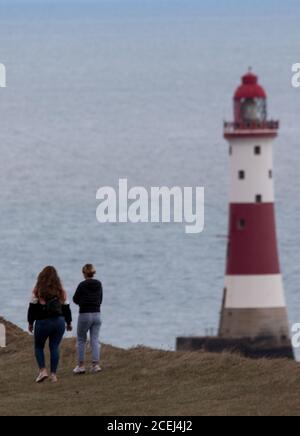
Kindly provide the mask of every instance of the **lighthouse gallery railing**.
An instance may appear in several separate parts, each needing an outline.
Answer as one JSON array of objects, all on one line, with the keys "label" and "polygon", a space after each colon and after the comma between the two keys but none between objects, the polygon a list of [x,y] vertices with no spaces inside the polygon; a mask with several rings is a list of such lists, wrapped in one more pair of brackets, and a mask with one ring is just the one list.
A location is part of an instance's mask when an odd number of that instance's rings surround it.
[{"label": "lighthouse gallery railing", "polygon": [[224,122],[224,129],[225,133],[232,133],[238,130],[274,130],[274,131],[279,129],[280,125],[279,121],[275,121],[271,120],[272,121],[256,122]]}]

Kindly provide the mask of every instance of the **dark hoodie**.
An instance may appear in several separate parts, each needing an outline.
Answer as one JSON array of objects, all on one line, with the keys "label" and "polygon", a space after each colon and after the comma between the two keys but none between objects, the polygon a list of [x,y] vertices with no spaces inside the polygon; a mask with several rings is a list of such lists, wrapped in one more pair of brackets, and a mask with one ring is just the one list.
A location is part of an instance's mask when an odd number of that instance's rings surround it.
[{"label": "dark hoodie", "polygon": [[88,279],[80,283],[73,298],[74,303],[80,307],[80,313],[100,313],[100,310],[103,298],[103,294],[102,285],[100,281],[93,279]]}]

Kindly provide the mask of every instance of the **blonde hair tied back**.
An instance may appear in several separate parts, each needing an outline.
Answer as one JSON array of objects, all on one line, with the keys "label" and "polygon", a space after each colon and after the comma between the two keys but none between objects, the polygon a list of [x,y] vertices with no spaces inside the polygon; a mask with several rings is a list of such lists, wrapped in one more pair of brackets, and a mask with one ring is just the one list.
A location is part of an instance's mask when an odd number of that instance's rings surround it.
[{"label": "blonde hair tied back", "polygon": [[82,271],[84,275],[85,276],[89,278],[93,278],[96,273],[96,271],[95,267],[91,264],[87,264],[83,267]]}]

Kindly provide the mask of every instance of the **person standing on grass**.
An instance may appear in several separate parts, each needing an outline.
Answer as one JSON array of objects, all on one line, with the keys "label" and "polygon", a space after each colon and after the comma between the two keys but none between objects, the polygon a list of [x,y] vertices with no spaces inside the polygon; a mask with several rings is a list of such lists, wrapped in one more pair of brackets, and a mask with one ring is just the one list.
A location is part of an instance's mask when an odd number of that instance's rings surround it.
[{"label": "person standing on grass", "polygon": [[100,344],[99,339],[101,324],[101,315],[100,315],[103,298],[103,291],[101,282],[93,278],[97,272],[92,264],[88,264],[83,267],[82,272],[85,280],[80,283],[73,298],[74,303],[79,306],[80,312],[78,321],[77,336],[78,364],[72,372],[76,375],[85,374],[85,355],[87,340],[87,334],[90,333],[90,342],[92,350],[92,362],[91,373],[98,373],[102,371],[100,364]]},{"label": "person standing on grass", "polygon": [[28,316],[29,332],[34,333],[35,343],[35,355],[40,371],[36,381],[37,383],[41,383],[49,378],[46,367],[44,350],[47,340],[49,340],[49,344],[51,359],[51,375],[50,380],[54,383],[58,382],[57,375],[60,354],[59,350],[61,342],[67,326],[67,331],[72,331],[72,315],[69,304],[67,300],[67,295],[63,288],[61,281],[55,268],[49,265],[39,274],[37,282],[33,292],[32,300],[29,307]]}]

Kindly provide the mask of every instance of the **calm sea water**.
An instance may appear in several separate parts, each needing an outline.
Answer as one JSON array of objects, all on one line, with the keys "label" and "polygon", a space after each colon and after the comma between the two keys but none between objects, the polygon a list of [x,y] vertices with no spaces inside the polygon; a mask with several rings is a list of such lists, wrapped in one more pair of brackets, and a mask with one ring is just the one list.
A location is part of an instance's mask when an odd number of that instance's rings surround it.
[{"label": "calm sea water", "polygon": [[[58,267],[68,293],[72,294],[81,278],[81,265],[89,261],[96,264],[105,289],[102,338],[106,342],[125,347],[141,344],[172,349],[177,335],[203,334],[207,328],[217,328],[223,285],[226,243],[228,188],[228,163],[227,146],[222,137],[222,120],[231,117],[231,97],[242,75],[251,64],[268,91],[270,115],[281,119],[281,134],[275,145],[278,231],[289,312],[291,322],[300,322],[299,285],[300,281],[299,250],[300,242],[299,173],[300,151],[299,138],[300,92],[290,86],[291,64],[300,61],[300,41],[299,11],[292,9],[292,2],[254,2],[258,9],[234,1],[208,6],[199,1],[140,1],[114,0],[88,5],[55,4],[4,6],[0,3],[0,62],[7,64],[8,88],[0,91],[0,314],[25,328],[27,304],[38,272],[48,263]],[[206,226],[203,235],[188,236],[181,225],[98,225],[95,218],[97,189],[104,185],[116,186],[120,177],[127,177],[131,186],[206,186]]]}]

